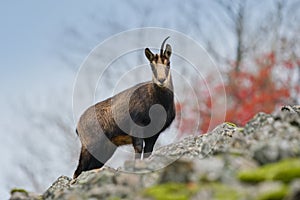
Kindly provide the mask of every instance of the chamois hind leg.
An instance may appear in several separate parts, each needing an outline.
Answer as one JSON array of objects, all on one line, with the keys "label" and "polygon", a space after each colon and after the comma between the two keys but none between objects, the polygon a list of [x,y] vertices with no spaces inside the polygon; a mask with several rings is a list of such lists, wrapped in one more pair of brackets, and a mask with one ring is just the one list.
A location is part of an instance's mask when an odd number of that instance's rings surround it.
[{"label": "chamois hind leg", "polygon": [[150,156],[153,150],[155,144],[157,140],[159,135],[157,135],[159,134],[155,135],[149,138],[145,138],[145,142],[144,153],[143,158],[146,158]]},{"label": "chamois hind leg", "polygon": [[90,170],[100,168],[112,157],[114,153],[117,148],[114,144],[109,141],[106,141],[109,143],[105,144],[102,144],[102,146],[99,145],[99,148],[95,154],[91,154],[91,157],[87,171],[88,170]]},{"label": "chamois hind leg", "polygon": [[86,171],[94,169],[100,168],[105,164],[107,160],[109,160],[115,151],[116,150],[116,146],[115,148],[109,148],[104,151],[92,155],[87,149],[82,147],[78,166],[75,172],[74,173],[73,178],[77,178],[83,171]]},{"label": "chamois hind leg", "polygon": [[80,156],[79,158],[79,162],[77,168],[74,173],[73,177],[74,179],[78,177],[81,173],[83,171],[87,171],[90,164],[90,160],[92,159],[92,156],[86,148],[82,147],[81,150]]}]

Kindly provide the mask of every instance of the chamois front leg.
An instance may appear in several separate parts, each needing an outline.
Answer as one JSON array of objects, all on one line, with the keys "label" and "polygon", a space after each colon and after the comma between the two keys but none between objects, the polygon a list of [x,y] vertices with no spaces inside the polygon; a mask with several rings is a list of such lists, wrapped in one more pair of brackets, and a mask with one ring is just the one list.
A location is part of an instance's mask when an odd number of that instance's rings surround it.
[{"label": "chamois front leg", "polygon": [[143,158],[146,158],[150,156],[153,150],[155,144],[158,138],[159,134],[158,134],[156,135],[155,135],[149,138],[145,138],[145,142],[144,153]]},{"label": "chamois front leg", "polygon": [[132,137],[132,142],[135,152],[135,159],[141,159],[142,154],[143,150],[143,142],[144,142],[142,138]]}]

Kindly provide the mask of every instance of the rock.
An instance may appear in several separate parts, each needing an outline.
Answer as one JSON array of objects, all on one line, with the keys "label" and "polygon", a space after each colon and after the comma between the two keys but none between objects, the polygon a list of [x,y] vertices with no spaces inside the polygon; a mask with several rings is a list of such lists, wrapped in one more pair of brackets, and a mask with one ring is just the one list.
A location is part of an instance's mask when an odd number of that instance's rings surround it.
[{"label": "rock", "polygon": [[300,105],[296,105],[290,106],[292,105],[286,105],[288,106],[283,106],[281,109],[281,111],[287,111],[291,113],[298,113],[300,116]]},{"label": "rock", "polygon": [[291,184],[289,192],[286,198],[286,200],[299,200],[300,198],[300,179],[295,179],[297,180],[294,180]]},{"label": "rock", "polygon": [[62,176],[58,178],[50,187],[43,195],[43,198],[46,199],[52,199],[58,194],[64,191],[64,189],[66,189],[70,187],[70,185],[69,184],[72,179],[68,177],[64,176]]},{"label": "rock", "polygon": [[142,160],[126,161],[123,167],[117,170],[105,167],[101,169],[84,172],[74,180],[65,176],[59,177],[43,195],[33,194],[21,189],[12,190],[10,199],[65,199],[69,200],[86,199],[128,199],[132,200],[167,199],[234,199],[280,199],[293,200],[300,199],[300,106],[284,106],[281,110],[273,114],[259,113],[252,118],[244,127],[238,127],[230,123],[223,123],[207,134],[196,136],[189,136],[178,142],[156,149],[149,158]]},{"label": "rock", "polygon": [[194,167],[192,162],[188,161],[184,161],[182,158],[182,160],[178,160],[173,163],[165,168],[164,168],[162,173],[160,177],[161,177],[159,183],[176,182],[183,183],[187,183],[192,182],[193,178],[193,174],[194,170],[193,167]]},{"label": "rock", "polygon": [[290,112],[285,108],[283,108],[284,111],[279,112],[273,115],[262,113],[257,114],[254,118],[247,123],[243,131],[246,136],[249,145],[251,155],[257,162],[261,164],[265,164],[278,161],[285,158],[294,157],[299,157],[300,155],[300,114],[294,110]]}]

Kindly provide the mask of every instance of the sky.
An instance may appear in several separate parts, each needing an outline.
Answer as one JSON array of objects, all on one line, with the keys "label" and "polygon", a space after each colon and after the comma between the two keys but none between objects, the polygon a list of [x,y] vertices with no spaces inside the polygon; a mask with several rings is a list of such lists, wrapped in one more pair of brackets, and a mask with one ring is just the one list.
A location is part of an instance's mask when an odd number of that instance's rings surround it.
[{"label": "sky", "polygon": [[[0,172],[0,199],[7,199],[9,194],[9,187],[26,187],[26,185],[14,185],[14,179],[9,183],[5,176],[15,170],[15,176],[20,175],[14,165],[13,151],[19,151],[22,156],[22,145],[16,143],[14,137],[19,137],[23,136],[10,129],[13,125],[18,131],[22,126],[26,126],[26,121],[22,121],[18,114],[18,109],[26,97],[37,104],[40,97],[49,94],[51,90],[58,90],[63,87],[71,91],[74,78],[74,73],[62,62],[58,58],[58,54],[57,49],[61,48],[62,37],[65,26],[75,24],[85,20],[87,15],[93,8],[95,1],[91,1],[87,4],[83,4],[78,1],[62,1],[58,2],[50,1],[0,1],[0,8],[0,78],[1,82],[0,87],[0,152],[2,161]],[[71,105],[72,101],[70,96],[66,99]]]},{"label": "sky", "polygon": [[[1,68],[1,80],[5,80],[5,86],[1,84],[1,90],[11,91],[11,88],[6,86],[12,86],[12,88],[20,88],[28,86],[30,87],[36,83],[46,78],[47,79],[48,72],[53,72],[61,66],[55,66],[58,64],[57,60],[56,49],[59,45],[61,35],[64,27],[68,24],[80,23],[84,18],[89,9],[91,10],[92,4],[83,4],[73,1],[62,1],[58,4],[51,1],[28,1],[24,2],[6,1],[2,1],[0,9],[1,13],[0,25],[1,24],[0,40],[2,47],[0,50],[1,56],[0,64]],[[24,83],[21,85],[17,80]]]},{"label": "sky", "polygon": [[[66,113],[64,108],[58,106],[58,95],[63,96],[65,105],[72,106],[72,92],[77,70],[87,54],[99,43],[111,35],[125,30],[147,26],[159,26],[176,29],[189,34],[189,30],[185,23],[172,5],[182,1],[151,1],[153,13],[147,13],[147,9],[142,9],[138,6],[133,8],[122,1],[98,1],[94,0],[86,2],[81,1],[63,0],[58,3],[51,1],[39,1],[30,0],[26,1],[0,1],[0,8],[0,112],[0,150],[1,162],[0,171],[0,199],[7,199],[9,195],[9,190],[14,187],[22,187],[30,191],[34,188],[26,182],[28,177],[17,177],[24,176],[15,164],[18,159],[27,164],[44,161],[42,160],[32,160],[25,148],[27,147],[25,143],[29,141],[29,145],[39,146],[42,154],[46,148],[42,146],[49,143],[39,142],[45,140],[55,140],[51,134],[51,130],[46,130],[47,134],[39,133],[35,127],[31,127],[36,119],[32,116],[22,116],[22,111],[28,102],[44,112],[48,112],[47,107],[55,108],[58,115],[62,116]],[[54,156],[60,155],[64,157],[64,148],[52,149],[47,157],[49,162],[54,164],[47,170],[54,171],[40,190],[44,191],[59,175],[71,175],[77,161],[73,160],[72,163],[58,163]],[[230,39],[230,34],[220,31],[218,24],[209,24],[209,19],[201,19],[206,26],[213,26],[213,31],[208,34],[221,36],[215,38],[215,42],[222,42],[226,47],[225,51],[232,50],[232,43]],[[69,35],[72,27],[78,28],[86,39],[82,52],[71,58],[71,62],[63,62],[60,56],[79,48],[76,33]],[[108,26],[114,26],[115,18],[119,22],[115,28],[115,33],[107,29]],[[138,19],[136,13],[145,14],[145,19]],[[194,38],[202,38],[194,32],[188,35]],[[207,1],[198,1],[205,7]],[[36,138],[31,138],[31,134],[36,134]],[[202,9],[204,13],[210,9]],[[228,39],[222,41],[222,36]],[[33,133],[27,133],[33,128]],[[39,170],[32,164],[33,169]],[[135,3],[139,5],[140,0]],[[43,181],[43,177],[38,177]]]}]

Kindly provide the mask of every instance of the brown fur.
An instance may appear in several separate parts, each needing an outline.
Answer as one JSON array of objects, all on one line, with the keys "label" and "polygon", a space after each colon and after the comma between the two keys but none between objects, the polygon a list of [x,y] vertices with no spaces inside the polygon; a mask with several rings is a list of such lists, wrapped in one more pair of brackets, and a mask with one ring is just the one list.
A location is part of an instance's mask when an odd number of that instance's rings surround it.
[{"label": "brown fur", "polygon": [[111,139],[111,142],[118,146],[132,144],[132,140],[131,136],[127,135],[120,135],[118,136],[117,136]]}]

